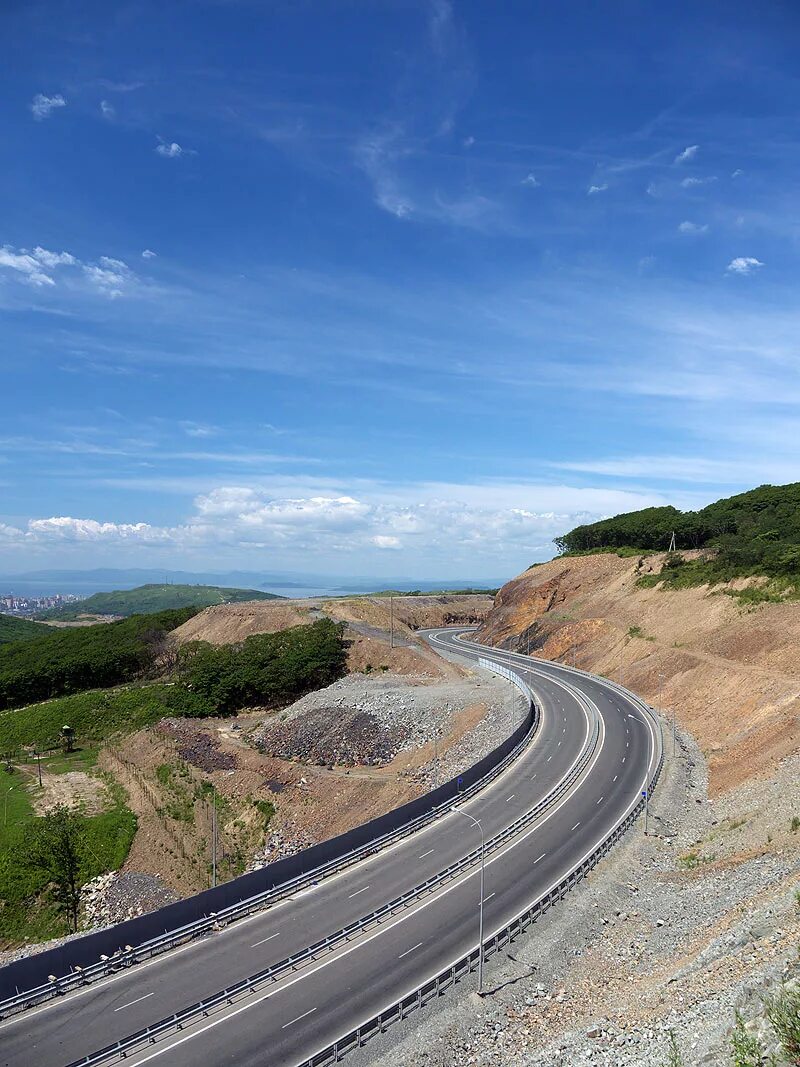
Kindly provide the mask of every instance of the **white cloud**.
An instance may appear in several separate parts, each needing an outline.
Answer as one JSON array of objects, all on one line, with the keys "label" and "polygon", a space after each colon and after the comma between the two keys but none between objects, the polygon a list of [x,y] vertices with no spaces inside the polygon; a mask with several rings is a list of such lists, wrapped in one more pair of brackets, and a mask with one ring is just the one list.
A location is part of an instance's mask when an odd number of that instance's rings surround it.
[{"label": "white cloud", "polygon": [[180,427],[186,435],[195,438],[206,438],[214,436],[219,432],[217,427],[203,424],[188,420],[184,420],[180,422]]},{"label": "white cloud", "polygon": [[679,164],[686,162],[694,158],[697,154],[699,149],[699,145],[691,145],[683,149],[675,158],[674,163]]},{"label": "white cloud", "polygon": [[471,148],[475,143],[475,136],[468,136],[464,138],[462,143],[464,148]]},{"label": "white cloud", "polygon": [[144,249],[141,254],[143,259],[149,259],[157,257],[157,253],[149,249]]},{"label": "white cloud", "polygon": [[16,253],[8,246],[4,246],[0,251],[0,266],[19,272],[29,284],[39,287],[47,285],[51,286],[55,284],[52,278],[41,270],[41,265],[30,254]]},{"label": "white cloud", "polygon": [[587,191],[587,195],[595,195],[604,191],[608,189],[608,183],[604,183],[599,185],[590,185]]},{"label": "white cloud", "polygon": [[60,93],[50,97],[40,93],[35,95],[30,105],[30,109],[35,119],[38,121],[48,118],[54,110],[65,107],[67,102]]},{"label": "white cloud", "polygon": [[727,272],[745,275],[750,273],[756,269],[764,266],[764,263],[753,257],[735,257],[728,265],[726,269]]},{"label": "white cloud", "polygon": [[51,269],[61,265],[66,265],[70,266],[75,265],[77,261],[74,256],[66,252],[56,253],[47,250],[37,246],[33,251],[32,255],[41,263],[46,267]]},{"label": "white cloud", "polygon": [[401,543],[400,539],[394,536],[382,535],[376,535],[371,538],[371,542],[378,548],[387,550],[398,549],[401,547]]},{"label": "white cloud", "polygon": [[118,297],[125,287],[129,287],[138,280],[124,261],[108,256],[101,256],[97,263],[84,263],[67,251],[54,252],[37,245],[32,251],[25,248],[17,249],[4,245],[0,250],[0,267],[15,271],[28,284],[38,288],[53,287],[57,284],[52,272],[60,268],[76,268],[72,275],[73,289],[82,276],[92,290],[105,296]]},{"label": "white cloud", "polygon": [[407,552],[410,560],[431,560],[440,568],[458,561],[484,567],[513,566],[550,551],[552,537],[582,521],[665,501],[660,494],[574,488],[568,486],[499,484],[473,485],[423,484],[411,487],[383,487],[373,484],[358,496],[327,491],[301,495],[282,495],[266,488],[223,486],[195,498],[193,514],[182,524],[164,528],[145,522],[116,523],[96,519],[61,516],[30,520],[25,531],[13,530],[9,537],[28,545],[127,545],[174,551],[271,550],[291,558],[328,558],[332,552],[342,559],[350,555],[351,566],[362,563],[366,552]]},{"label": "white cloud", "polygon": [[96,291],[113,299],[122,295],[123,291],[135,278],[127,264],[120,260],[106,256],[101,256],[99,260],[99,266],[95,264],[84,264],[82,268],[85,278]]},{"label": "white cloud", "polygon": [[717,181],[717,176],[709,176],[704,178],[688,177],[682,180],[680,184],[684,188],[698,187],[703,185],[712,183]]},{"label": "white cloud", "polygon": [[51,269],[60,266],[76,264],[76,259],[67,252],[55,253],[38,246],[32,251],[25,249],[15,250],[9,246],[3,246],[0,250],[0,266],[16,271],[21,274],[26,282],[36,287],[55,286],[55,280],[42,268]]},{"label": "white cloud", "polygon": [[708,224],[697,224],[690,221],[683,221],[678,226],[678,232],[684,235],[695,236],[701,235],[707,233],[709,229]]},{"label": "white cloud", "polygon": [[105,100],[102,100],[99,106],[102,117],[108,120],[113,120],[116,114],[116,110],[112,104]]},{"label": "white cloud", "polygon": [[185,154],[187,150],[176,142],[169,143],[162,141],[156,146],[155,151],[164,158],[178,158]]},{"label": "white cloud", "polygon": [[743,175],[744,171],[739,167],[732,172],[731,177],[735,179]]},{"label": "white cloud", "polygon": [[541,183],[538,180],[533,173],[528,173],[528,175],[522,180],[521,184],[525,185],[531,188],[539,187]]},{"label": "white cloud", "polygon": [[110,522],[101,522],[90,519],[77,519],[69,517],[49,517],[51,518],[31,520],[28,524],[28,538],[38,541],[47,541],[51,540],[85,542],[112,541],[162,542],[170,539],[170,532],[145,523],[121,524]]}]

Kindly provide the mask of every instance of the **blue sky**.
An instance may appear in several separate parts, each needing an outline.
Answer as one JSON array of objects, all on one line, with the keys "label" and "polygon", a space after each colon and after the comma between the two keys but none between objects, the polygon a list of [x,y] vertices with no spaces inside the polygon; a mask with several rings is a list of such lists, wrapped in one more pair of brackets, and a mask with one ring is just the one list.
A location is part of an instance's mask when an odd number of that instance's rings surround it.
[{"label": "blue sky", "polygon": [[0,396],[0,574],[41,566],[143,565],[305,569],[340,574],[503,577],[551,554],[550,538],[580,521],[659,502],[693,507],[754,485],[800,479],[798,134],[800,13],[795,4],[680,3],[552,4],[382,0],[319,2],[33,3],[4,7],[0,179]]}]

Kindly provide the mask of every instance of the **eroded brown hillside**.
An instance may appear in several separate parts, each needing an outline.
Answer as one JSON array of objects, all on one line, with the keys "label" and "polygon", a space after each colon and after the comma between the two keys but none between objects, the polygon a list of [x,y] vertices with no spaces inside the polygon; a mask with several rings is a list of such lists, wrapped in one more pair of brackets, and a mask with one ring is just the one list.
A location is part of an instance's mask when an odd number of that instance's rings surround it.
[{"label": "eroded brown hillside", "polygon": [[800,749],[800,603],[789,602],[745,610],[721,587],[665,592],[658,588],[640,588],[636,583],[640,574],[660,570],[663,555],[637,559],[607,554],[581,557],[562,557],[529,570],[502,587],[478,637],[491,644],[571,662],[620,680],[651,702],[675,710],[678,720],[692,732],[708,756],[711,795],[736,786],[751,777],[768,777],[781,758]]}]

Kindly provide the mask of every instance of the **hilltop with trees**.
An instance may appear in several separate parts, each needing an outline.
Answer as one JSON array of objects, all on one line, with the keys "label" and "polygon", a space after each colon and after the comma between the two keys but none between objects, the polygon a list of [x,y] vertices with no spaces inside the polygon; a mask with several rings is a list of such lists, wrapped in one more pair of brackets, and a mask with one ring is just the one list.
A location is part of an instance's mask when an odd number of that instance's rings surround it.
[{"label": "hilltop with trees", "polygon": [[[683,512],[673,507],[650,508],[579,526],[554,541],[561,553],[567,555],[612,551],[630,554],[669,550],[674,533],[676,553],[668,560],[660,578],[672,586],[726,581],[739,576],[761,575],[794,587],[800,580],[800,482],[781,486],[768,485],[715,502],[696,512]],[[705,549],[702,559],[684,560],[680,551]]]},{"label": "hilltop with trees", "polygon": [[72,603],[40,613],[37,617],[45,620],[74,621],[84,616],[107,615],[126,617],[136,614],[147,614],[190,607],[199,610],[213,605],[261,600],[283,599],[276,594],[252,589],[230,588],[206,585],[168,584],[147,584],[131,589],[97,593],[77,603]]}]

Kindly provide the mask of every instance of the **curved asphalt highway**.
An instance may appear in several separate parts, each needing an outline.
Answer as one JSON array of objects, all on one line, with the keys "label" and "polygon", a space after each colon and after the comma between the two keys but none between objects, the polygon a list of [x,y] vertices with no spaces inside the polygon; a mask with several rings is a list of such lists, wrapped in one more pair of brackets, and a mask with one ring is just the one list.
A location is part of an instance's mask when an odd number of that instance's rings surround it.
[{"label": "curved asphalt highway", "polygon": [[[427,879],[474,849],[479,842],[476,829],[462,815],[450,814],[372,857],[222,931],[97,984],[0,1024],[0,1063],[10,1067],[60,1067],[128,1035],[279,961],[337,930]],[[459,631],[434,631],[427,636],[433,646],[473,661],[481,655],[514,668],[533,687],[542,710],[542,723],[535,739],[506,771],[462,808],[481,821],[487,840],[534,806],[566,775],[586,745],[592,715],[601,716],[600,741],[589,768],[563,797],[517,837],[486,859],[485,924],[487,936],[540,896],[604,837],[632,807],[657,757],[657,742],[637,706],[598,679],[585,678],[559,666],[457,640]],[[478,870],[473,867],[412,907],[280,981],[128,1059],[129,1064],[152,1062],[160,1067],[296,1065],[472,949],[477,942]]]}]

